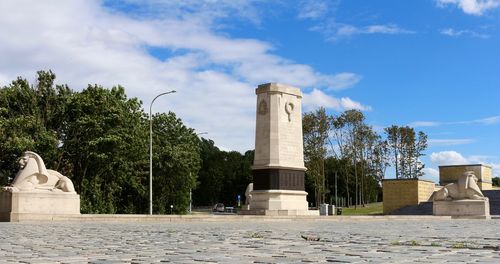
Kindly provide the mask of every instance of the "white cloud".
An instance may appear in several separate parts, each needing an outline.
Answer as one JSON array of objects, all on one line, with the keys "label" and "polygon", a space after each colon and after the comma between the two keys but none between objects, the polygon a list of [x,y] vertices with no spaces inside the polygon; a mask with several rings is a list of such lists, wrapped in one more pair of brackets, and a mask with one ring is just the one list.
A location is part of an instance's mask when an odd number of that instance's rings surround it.
[{"label": "white cloud", "polygon": [[310,30],[317,31],[323,33],[328,40],[335,41],[342,38],[348,38],[356,35],[371,34],[389,34],[393,35],[400,34],[414,34],[414,31],[404,29],[394,24],[378,24],[370,25],[362,27],[358,27],[353,25],[333,22],[328,22],[314,27]]},{"label": "white cloud", "polygon": [[339,90],[351,87],[358,83],[362,78],[362,77],[356,74],[352,73],[340,73],[333,76],[328,76],[325,81],[327,83],[328,89],[333,90]]},{"label": "white cloud", "polygon": [[453,165],[476,164],[483,164],[488,165],[492,167],[494,177],[500,177],[500,163],[493,162],[491,161],[496,160],[496,157],[482,156],[473,156],[465,157],[461,154],[455,151],[444,151],[440,152],[435,152],[430,155],[430,158],[433,163],[440,166],[443,165]]},{"label": "white cloud", "polygon": [[443,151],[441,152],[435,152],[430,155],[430,158],[432,162],[438,165],[459,165],[466,164],[468,163],[467,159],[462,156],[461,154],[455,151]]},{"label": "white cloud", "polygon": [[429,127],[438,126],[442,123],[430,121],[415,121],[417,122],[413,122],[409,124],[408,125],[408,126],[413,127]]},{"label": "white cloud", "polygon": [[451,28],[441,29],[440,33],[447,36],[454,37],[467,36],[479,38],[486,39],[490,37],[489,35],[477,32],[470,30],[456,30]]},{"label": "white cloud", "polygon": [[445,146],[458,145],[469,144],[475,142],[475,140],[473,139],[430,139],[429,138],[428,143],[430,146]]},{"label": "white cloud", "polygon": [[437,0],[438,7],[444,7],[448,5],[455,5],[461,9],[465,13],[471,15],[481,16],[487,11],[500,7],[500,0]]},{"label": "white cloud", "polygon": [[328,95],[321,91],[317,89],[313,89],[310,93],[304,93],[303,98],[304,110],[307,111],[315,109],[319,107],[331,108],[337,111],[341,111],[351,109],[355,109],[365,111],[371,110],[371,106],[365,106],[358,102],[353,101],[349,98],[344,97],[339,99]]},{"label": "white cloud", "polygon": [[[209,137],[223,147],[242,151],[253,148],[255,98],[254,89],[259,83],[280,82],[303,88],[316,87],[323,89],[340,89],[347,88],[357,83],[362,78],[353,73],[325,74],[315,71],[311,66],[297,63],[272,54],[274,47],[269,43],[253,39],[232,38],[218,32],[220,26],[214,20],[232,15],[251,14],[256,11],[248,1],[217,0],[217,4],[211,1],[151,1],[145,2],[130,0],[125,2],[148,13],[147,17],[133,16],[117,12],[110,7],[101,6],[102,1],[92,0],[58,1],[0,1],[0,79],[0,86],[22,75],[33,81],[35,72],[41,69],[52,69],[57,75],[57,83],[67,83],[74,89],[80,90],[90,84],[96,83],[108,87],[119,84],[126,88],[128,95],[140,98],[147,109],[153,97],[161,92],[176,89],[178,93],[163,97],[155,102],[154,110],[165,112],[170,110],[176,113],[190,126],[200,131],[207,131]],[[362,104],[348,98],[336,99],[323,94],[328,106],[337,109],[354,107],[365,108]],[[149,47],[182,52],[174,53],[163,61],[148,54]]]},{"label": "white cloud", "polygon": [[494,117],[482,118],[484,119],[473,120],[472,122],[481,124],[486,125],[491,125],[500,123],[500,116],[492,116]]},{"label": "white cloud", "polygon": [[459,121],[449,122],[427,121],[418,121],[408,124],[408,126],[415,127],[430,127],[446,125],[472,125],[476,124],[485,125],[492,125],[499,124],[500,122],[500,116],[492,116],[490,117],[484,118],[471,120]]},{"label": "white cloud", "polygon": [[351,99],[347,97],[342,97],[340,100],[340,102],[341,106],[345,109],[355,109],[365,111],[370,111],[372,110],[370,106],[365,106],[358,102],[354,101]]},{"label": "white cloud", "polygon": [[430,180],[434,182],[439,182],[439,172],[437,169],[433,168],[425,168],[423,169],[424,177],[423,175],[422,179]]},{"label": "white cloud", "polygon": [[495,177],[500,177],[500,163],[491,163],[489,164],[492,168],[494,178]]},{"label": "white cloud", "polygon": [[363,34],[372,34],[376,33],[387,34],[412,34],[416,32],[408,30],[403,29],[396,25],[392,24],[387,24],[385,25],[371,25],[364,28],[359,31]]},{"label": "white cloud", "polygon": [[328,12],[330,7],[329,5],[330,3],[329,1],[321,0],[304,0],[300,2],[299,7],[298,6],[299,10],[298,18],[303,19],[316,19],[324,17]]},{"label": "white cloud", "polygon": [[437,177],[439,176],[439,171],[437,169],[431,168],[424,168],[423,170],[425,174],[430,176]]}]

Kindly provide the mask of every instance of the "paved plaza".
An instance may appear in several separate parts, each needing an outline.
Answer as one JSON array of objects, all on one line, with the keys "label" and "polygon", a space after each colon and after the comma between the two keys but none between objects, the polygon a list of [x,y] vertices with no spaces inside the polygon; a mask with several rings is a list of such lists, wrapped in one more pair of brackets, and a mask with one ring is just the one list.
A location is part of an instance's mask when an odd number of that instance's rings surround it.
[{"label": "paved plaza", "polygon": [[156,263],[160,262],[185,263],[361,263],[369,262],[376,263],[500,263],[500,229],[498,220],[386,220],[364,221],[265,221],[252,220],[247,222],[227,222],[223,221],[209,222],[102,223],[94,222],[67,223],[63,222],[35,223],[0,223],[0,263]]}]

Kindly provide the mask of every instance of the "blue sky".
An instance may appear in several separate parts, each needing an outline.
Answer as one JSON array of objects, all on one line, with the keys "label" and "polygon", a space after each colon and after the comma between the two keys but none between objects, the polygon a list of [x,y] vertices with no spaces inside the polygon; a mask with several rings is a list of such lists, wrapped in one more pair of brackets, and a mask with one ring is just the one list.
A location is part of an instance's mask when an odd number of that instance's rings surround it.
[{"label": "blue sky", "polygon": [[156,94],[173,89],[178,93],[158,99],[153,107],[154,111],[174,111],[189,125],[214,140],[222,149],[244,151],[254,147],[255,101],[254,88],[261,83],[280,82],[300,87],[304,94],[304,109],[312,110],[323,105],[332,115],[348,109],[360,109],[365,113],[368,123],[379,131],[392,124],[413,126],[429,135],[429,147],[423,160],[426,164],[427,179],[437,180],[437,166],[442,164],[485,163],[492,165],[497,176],[500,172],[500,53],[500,0],[359,0],[273,1],[227,0],[171,1],[149,0],[100,1],[94,0],[56,1],[0,1],[0,85],[5,85],[19,75],[34,81],[36,70],[53,69],[60,83],[68,83],[73,89],[81,90],[90,82],[106,86],[123,85],[130,96],[139,97],[147,105]]}]

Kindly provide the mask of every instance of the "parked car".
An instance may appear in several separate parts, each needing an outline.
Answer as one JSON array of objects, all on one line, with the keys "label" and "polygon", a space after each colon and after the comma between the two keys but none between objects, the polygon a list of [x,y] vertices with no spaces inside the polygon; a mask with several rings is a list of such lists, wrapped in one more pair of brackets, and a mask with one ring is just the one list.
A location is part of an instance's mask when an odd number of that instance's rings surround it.
[{"label": "parked car", "polygon": [[212,211],[214,212],[218,212],[221,213],[225,211],[225,207],[224,204],[220,203],[216,203],[218,204],[215,204]]}]

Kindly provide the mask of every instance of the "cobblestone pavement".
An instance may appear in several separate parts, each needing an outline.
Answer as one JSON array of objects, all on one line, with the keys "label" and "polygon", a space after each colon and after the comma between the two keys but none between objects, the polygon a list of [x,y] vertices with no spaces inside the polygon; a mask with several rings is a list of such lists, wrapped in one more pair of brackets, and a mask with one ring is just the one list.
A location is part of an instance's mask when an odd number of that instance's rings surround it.
[{"label": "cobblestone pavement", "polygon": [[366,262],[379,263],[500,263],[500,222],[496,220],[393,221],[309,222],[279,222],[261,221],[239,222],[188,222],[166,223],[0,223],[0,263],[155,263],[160,262],[183,263],[298,263],[311,262],[362,263]]}]

